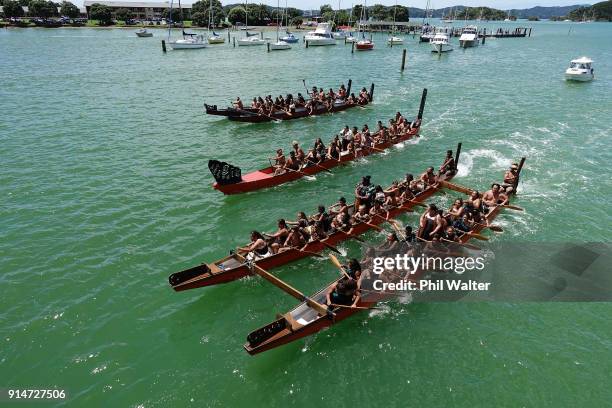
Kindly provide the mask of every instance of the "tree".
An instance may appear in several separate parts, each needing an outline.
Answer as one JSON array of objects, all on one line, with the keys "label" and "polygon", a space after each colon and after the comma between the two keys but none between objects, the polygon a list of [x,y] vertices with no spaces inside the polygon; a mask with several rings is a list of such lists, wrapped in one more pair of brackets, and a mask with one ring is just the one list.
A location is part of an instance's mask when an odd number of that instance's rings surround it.
[{"label": "tree", "polygon": [[296,28],[300,28],[303,23],[303,18],[300,16],[295,16],[291,21],[292,25],[296,26]]},{"label": "tree", "polygon": [[98,25],[109,25],[112,20],[112,13],[110,7],[97,3],[93,3],[90,8],[90,18],[98,21]]},{"label": "tree", "polygon": [[246,17],[245,9],[241,6],[238,6],[233,8],[228,12],[227,17],[230,23],[234,25],[238,22],[240,22],[245,23]]},{"label": "tree", "polygon": [[201,27],[207,27],[208,25],[208,13],[201,12],[201,10],[191,14],[192,25],[198,26]]},{"label": "tree", "polygon": [[368,12],[368,16],[377,21],[382,21],[387,20],[388,16],[388,12],[387,8],[383,5],[379,4],[376,4],[371,7],[369,7]]},{"label": "tree", "polygon": [[360,21],[363,8],[364,7],[360,4],[358,4],[354,6],[352,12],[352,20],[355,21]]},{"label": "tree", "polygon": [[18,0],[20,5],[23,6],[24,6],[28,7],[30,3],[30,0]]},{"label": "tree", "polygon": [[33,17],[49,18],[58,14],[56,6],[52,3],[44,0],[32,0],[28,8],[28,14]]},{"label": "tree", "polygon": [[333,13],[334,11],[331,5],[327,4],[323,4],[325,5],[320,6],[320,11],[321,15],[323,15],[328,12],[329,12]]},{"label": "tree", "polygon": [[[199,20],[202,24],[197,25],[204,26],[208,26],[208,22],[210,9],[210,0],[200,0],[193,4],[191,9],[192,17],[192,21],[195,20],[194,15],[197,13],[202,13],[205,17],[199,16]],[[213,25],[220,25],[224,21],[225,15],[223,8],[219,0],[212,0],[213,16]]]},{"label": "tree", "polygon": [[133,18],[133,14],[129,9],[125,8],[119,8],[115,13],[116,19],[122,21],[126,22],[131,19]]},{"label": "tree", "polygon": [[288,19],[292,19],[295,17],[303,16],[301,10],[292,7],[288,7],[286,10],[287,16],[290,18]]},{"label": "tree", "polygon": [[270,8],[263,4],[258,5],[256,4],[248,4],[248,15],[249,23],[253,25],[265,25],[271,21],[271,17]]},{"label": "tree", "polygon": [[80,13],[80,11],[78,7],[72,3],[70,2],[64,1],[61,5],[61,7],[60,12],[62,16],[64,16],[68,17],[72,19],[79,17]]},{"label": "tree", "polygon": [[19,3],[18,1],[12,0],[5,0],[3,7],[3,12],[6,18],[18,17],[22,17],[24,16],[24,12],[22,7]]},{"label": "tree", "polygon": [[[408,7],[397,5],[395,11],[395,18],[397,22],[408,22],[410,18],[409,14],[409,10]],[[393,17],[393,11],[391,11],[391,17]]]},{"label": "tree", "polygon": [[168,21],[177,22],[181,22],[183,21],[183,17],[181,12],[179,11],[181,10],[173,9],[174,10],[169,9],[165,9],[163,13],[162,12],[162,17]]}]

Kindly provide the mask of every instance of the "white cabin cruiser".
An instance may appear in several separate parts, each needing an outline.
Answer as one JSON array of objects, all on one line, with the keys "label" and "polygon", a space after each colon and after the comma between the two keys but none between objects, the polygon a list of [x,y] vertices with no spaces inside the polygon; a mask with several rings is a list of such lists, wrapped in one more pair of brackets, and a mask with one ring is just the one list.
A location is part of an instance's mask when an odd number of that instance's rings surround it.
[{"label": "white cabin cruiser", "polygon": [[309,33],[305,35],[304,40],[308,42],[309,46],[317,46],[332,45],[336,45],[336,41],[331,31],[331,25],[328,23],[319,23],[315,31]]},{"label": "white cabin cruiser", "polygon": [[403,44],[404,41],[403,38],[395,36],[393,36],[387,39],[387,43],[390,45],[399,45]]},{"label": "white cabin cruiser", "polygon": [[593,61],[587,57],[582,57],[578,59],[571,60],[569,68],[565,72],[565,78],[566,80],[586,82],[594,79],[594,70],[592,66]]},{"label": "white cabin cruiser", "polygon": [[153,37],[153,33],[148,31],[146,28],[142,28],[136,32],[136,35],[139,37]]},{"label": "white cabin cruiser", "polygon": [[471,25],[465,27],[462,31],[462,33],[459,39],[459,43],[461,48],[465,48],[477,46],[479,45],[479,39],[478,30],[476,26]]},{"label": "white cabin cruiser", "polygon": [[449,40],[449,36],[446,32],[440,31],[435,34],[432,40],[431,38],[430,44],[432,47],[432,52],[441,53],[446,52],[454,50],[451,44],[450,46]]}]

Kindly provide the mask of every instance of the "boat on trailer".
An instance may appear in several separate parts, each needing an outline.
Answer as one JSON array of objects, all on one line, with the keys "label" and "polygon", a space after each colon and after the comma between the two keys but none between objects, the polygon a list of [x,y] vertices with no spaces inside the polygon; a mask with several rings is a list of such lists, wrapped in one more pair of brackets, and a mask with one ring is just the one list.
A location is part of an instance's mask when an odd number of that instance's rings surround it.
[{"label": "boat on trailer", "polygon": [[[309,109],[305,107],[296,107],[295,111],[291,112],[287,112],[283,110],[278,110],[269,115],[259,113],[257,109],[246,107],[242,109],[238,109],[233,107],[219,109],[216,105],[212,105],[204,104],[206,114],[212,115],[225,116],[230,120],[241,122],[258,123],[274,121],[291,120],[305,117],[337,112],[360,106],[365,106],[373,101],[374,85],[372,82],[370,89],[369,100],[362,103],[350,103],[345,99],[336,99],[331,108],[327,108],[324,104],[318,103],[311,113]],[[348,81],[347,95],[350,95],[352,80]]]},{"label": "boat on trailer", "polygon": [[[373,308],[379,302],[390,298],[389,294],[380,292],[373,296],[369,296],[367,300],[361,301],[354,307],[337,307],[324,313],[312,306],[325,304],[326,294],[342,277],[328,285],[310,297],[303,296],[306,300],[274,321],[250,333],[247,337],[247,341],[243,347],[251,356],[314,334],[343,320],[361,311]],[[464,244],[472,238],[473,234],[478,234],[488,226],[482,224],[478,224],[469,232],[460,237],[458,244]],[[441,187],[467,194],[473,190],[443,180]],[[485,217],[489,226],[502,210],[503,206],[495,206]],[[425,275],[424,271],[418,271],[414,274],[407,273],[403,278],[410,281],[416,282]],[[525,159],[523,158],[519,167],[519,174]]]},{"label": "boat on trailer", "polygon": [[302,169],[298,171],[287,171],[281,174],[275,174],[276,167],[271,166],[242,175],[241,169],[228,163],[213,160],[209,161],[208,166],[215,180],[213,188],[227,195],[245,193],[275,186],[297,180],[305,176],[310,176],[330,169],[342,164],[353,161],[359,157],[363,157],[371,155],[418,136],[427,95],[427,89],[423,89],[419,110],[413,127],[405,133],[382,143],[377,144],[372,148],[363,147],[358,157],[353,153],[347,151],[340,155],[340,159],[328,158],[320,163]]},{"label": "boat on trailer", "polygon": [[[175,291],[180,291],[230,282],[253,274],[250,264],[246,262],[244,257],[232,252],[227,256],[210,264],[203,263],[199,265],[173,274],[169,276],[169,283]],[[303,258],[317,254],[338,243],[362,234],[372,229],[372,225],[376,226],[386,221],[380,217],[369,221],[370,223],[360,223],[352,225],[353,232],[349,234],[342,230],[336,230],[332,232],[324,239],[311,241],[301,248],[293,248],[256,260],[252,263],[266,270],[278,267]],[[414,199],[403,203],[396,207],[389,209],[388,220],[407,212],[411,212],[414,207],[419,205],[443,188],[439,186],[432,186],[417,194]],[[457,163],[460,153],[459,146],[455,157]],[[349,205],[349,208],[354,209],[354,205]]]}]

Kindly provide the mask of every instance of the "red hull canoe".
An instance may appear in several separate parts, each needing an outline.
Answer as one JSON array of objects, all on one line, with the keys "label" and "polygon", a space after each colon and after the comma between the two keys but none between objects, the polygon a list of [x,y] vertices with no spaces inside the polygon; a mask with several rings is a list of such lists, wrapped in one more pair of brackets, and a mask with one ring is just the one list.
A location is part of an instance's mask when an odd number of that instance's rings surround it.
[{"label": "red hull canoe", "polygon": [[[241,257],[233,254],[209,264],[204,264],[170,275],[169,282],[175,291],[180,291],[230,282],[247,276],[251,274],[248,266],[241,262]],[[336,231],[323,240],[311,241],[302,249],[292,249],[260,259],[255,262],[261,268],[268,270],[310,256],[314,253],[319,253],[328,248],[322,242],[333,245],[350,238],[354,235],[360,235],[372,229],[367,224],[363,223],[352,226],[354,232],[350,235],[342,231]],[[430,197],[443,187],[430,188],[417,195],[414,200],[389,211],[389,218],[394,218],[410,210]],[[384,223],[380,218],[376,218],[369,223],[376,225]]]},{"label": "red hull canoe", "polygon": [[[316,333],[363,310],[364,309],[336,308],[333,319],[328,316],[322,316],[304,302],[278,319],[250,333],[247,337],[247,342],[243,347],[250,355],[254,355],[272,349]],[[320,303],[324,303],[326,294],[330,287],[339,280],[335,280],[310,298]],[[389,295],[379,294],[374,301],[359,302],[358,307],[370,308],[374,306],[380,301],[387,299]],[[490,224],[497,216],[503,207],[496,206],[485,217]],[[417,281],[424,275],[422,270],[407,279]],[[479,233],[486,227],[482,225],[478,225],[470,232]],[[472,239],[465,233],[460,240],[462,244]]]},{"label": "red hull canoe", "polygon": [[[314,175],[326,169],[330,169],[344,163],[354,161],[356,158],[353,152],[340,156],[340,160],[330,159],[325,160],[318,166],[314,165],[303,169],[301,173],[289,171],[276,176],[274,175],[275,167],[269,167],[243,175],[242,181],[232,184],[220,184],[215,182],[212,187],[227,195],[245,193],[275,186],[300,179],[306,175]],[[419,128],[414,128],[403,135],[387,142],[376,145],[376,149],[384,150],[419,135]],[[362,156],[367,156],[377,153],[375,149],[362,149]]]}]

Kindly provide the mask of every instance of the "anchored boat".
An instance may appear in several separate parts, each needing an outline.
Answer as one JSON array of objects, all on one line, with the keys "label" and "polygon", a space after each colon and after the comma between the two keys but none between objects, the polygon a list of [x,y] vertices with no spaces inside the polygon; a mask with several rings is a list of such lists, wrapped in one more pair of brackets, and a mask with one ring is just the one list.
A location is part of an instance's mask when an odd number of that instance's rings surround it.
[{"label": "anchored boat", "polygon": [[587,57],[580,57],[582,58],[571,60],[570,65],[565,72],[565,76],[566,80],[573,81],[577,81],[584,82],[593,80],[594,76],[594,70],[592,66],[593,61]]}]

